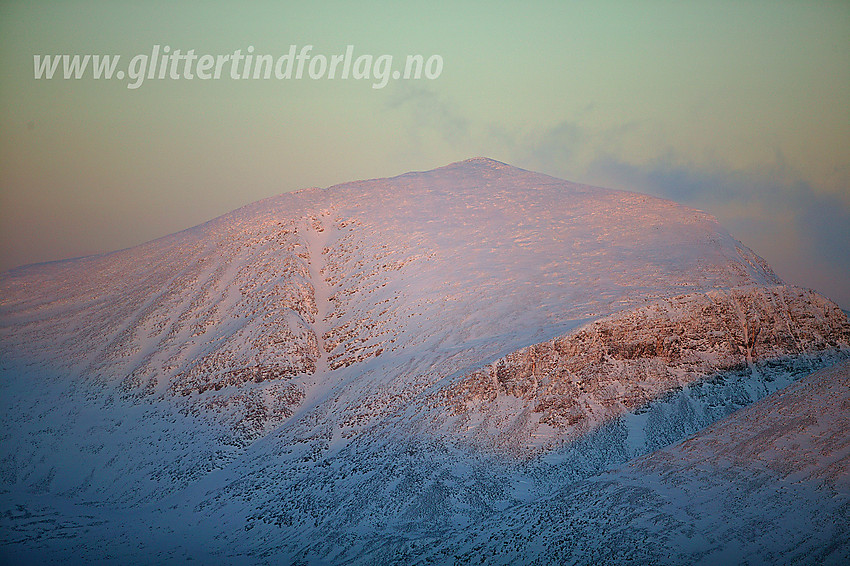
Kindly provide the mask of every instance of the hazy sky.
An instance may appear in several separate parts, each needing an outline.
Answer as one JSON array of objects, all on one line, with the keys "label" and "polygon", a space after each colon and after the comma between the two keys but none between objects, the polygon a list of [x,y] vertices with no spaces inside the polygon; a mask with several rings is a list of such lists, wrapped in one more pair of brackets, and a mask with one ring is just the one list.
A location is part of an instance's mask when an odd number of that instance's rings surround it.
[{"label": "hazy sky", "polygon": [[[761,2],[427,2],[224,3],[200,2],[6,2],[0,10],[0,269],[126,247],[200,223],[252,201],[289,190],[429,169],[479,154],[577,182],[644,191],[712,212],[738,238],[764,257],[787,282],[815,288],[850,309],[850,4],[846,2],[765,1]],[[398,70],[408,54],[440,55],[443,71],[435,80],[390,80],[384,88],[373,89],[374,80],[309,79],[306,66],[303,79],[231,80],[228,66],[220,80],[151,79],[130,90],[128,79],[94,80],[90,68],[82,80],[34,79],[34,55],[121,55],[117,70],[126,70],[133,56],[150,53],[154,45],[214,56],[249,50],[278,57],[306,45],[329,58],[354,45],[354,56],[391,54]]]}]

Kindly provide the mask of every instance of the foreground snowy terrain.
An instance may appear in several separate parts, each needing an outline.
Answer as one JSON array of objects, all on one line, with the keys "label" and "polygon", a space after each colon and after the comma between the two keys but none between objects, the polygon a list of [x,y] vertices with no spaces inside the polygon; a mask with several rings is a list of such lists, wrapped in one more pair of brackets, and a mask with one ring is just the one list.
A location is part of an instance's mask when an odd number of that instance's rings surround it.
[{"label": "foreground snowy terrain", "polygon": [[630,462],[627,466],[574,483],[537,500],[512,506],[459,533],[432,542],[432,547],[409,556],[418,564],[449,559],[472,563],[484,555],[490,563],[511,564],[588,563],[699,564],[850,564],[850,361],[820,371],[700,432],[686,441]]},{"label": "foreground snowy terrain", "polygon": [[[161,240],[109,254],[22,268],[0,274],[0,556],[23,562],[165,563],[194,558],[206,563],[557,562],[717,560],[725,552],[760,563],[789,555],[813,561],[847,555],[847,532],[820,523],[846,521],[846,367],[802,381],[770,400],[786,419],[762,414],[764,404],[724,417],[850,355],[850,323],[838,307],[813,291],[786,286],[759,257],[735,240],[707,214],[645,195],[581,186],[479,157],[431,171],[279,195]],[[784,459],[788,473],[769,475],[760,460],[799,444],[802,461]],[[697,440],[621,466],[718,422]],[[802,422],[805,402],[821,408],[820,433]],[[760,516],[783,526],[768,533],[753,526]],[[815,450],[816,434],[838,440]],[[785,521],[782,514],[798,506],[804,512]],[[741,414],[754,414],[752,427],[741,426]],[[758,437],[758,452],[740,447]],[[684,498],[674,487],[693,486]]]}]

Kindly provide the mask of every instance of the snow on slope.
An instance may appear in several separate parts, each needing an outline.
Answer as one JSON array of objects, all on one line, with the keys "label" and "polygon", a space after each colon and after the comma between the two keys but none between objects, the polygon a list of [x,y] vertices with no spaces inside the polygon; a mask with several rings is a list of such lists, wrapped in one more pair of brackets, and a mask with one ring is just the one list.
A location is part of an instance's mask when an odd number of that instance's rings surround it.
[{"label": "snow on slope", "polygon": [[[762,260],[741,246],[706,214],[643,195],[583,187],[485,159],[474,159],[428,172],[288,194],[262,201],[182,233],[113,254],[14,270],[2,276],[2,357],[27,363],[46,361],[49,369],[118,387],[122,397],[200,393],[229,386],[315,374],[317,364],[332,370],[390,352],[474,352],[473,359],[496,355],[553,336],[581,322],[650,300],[693,290],[779,282]],[[302,380],[302,393],[323,380]]]},{"label": "snow on slope", "polygon": [[[198,227],[136,248],[102,256],[30,267],[3,274],[3,316],[6,353],[22,354],[25,345],[37,340],[42,355],[87,372],[157,369],[159,386],[182,381],[177,371],[213,352],[249,349],[256,358],[235,363],[261,365],[266,358],[283,359],[282,373],[312,373],[317,358],[316,341],[324,339],[330,348],[344,342],[350,357],[369,349],[351,338],[365,338],[364,319],[382,326],[375,334],[388,344],[396,336],[435,345],[532,332],[539,335],[646,300],[696,289],[779,282],[762,261],[731,238],[709,215],[643,195],[580,186],[483,159],[476,159],[428,172],[287,194],[254,204]],[[316,304],[316,275],[329,279],[328,304]],[[288,349],[255,338],[268,333],[286,342]],[[316,336],[315,327],[326,324],[329,336]],[[219,369],[210,359],[207,374]],[[315,319],[320,308],[325,320]]]},{"label": "snow on slope", "polygon": [[[65,523],[36,536],[26,527],[10,547],[124,562],[155,555],[160,562],[186,556],[185,540],[200,540],[216,560],[258,562],[261,557],[353,560],[369,546],[408,540],[478,522],[494,511],[532,499],[678,439],[847,354],[848,324],[834,305],[812,292],[784,287],[764,261],[740,244],[707,214],[643,195],[582,186],[479,158],[430,171],[280,195],[174,235],[112,254],[23,268],[0,275],[0,473],[9,523],[19,526],[17,507],[87,526],[67,541]],[[532,359],[519,350],[535,344],[571,344],[599,328],[596,322],[641,346],[630,353],[597,344],[600,366],[587,366],[596,379],[585,403],[586,426],[575,434],[569,385],[557,371],[543,387],[527,394],[524,369],[495,386],[499,406],[487,406],[490,392],[474,378],[496,360]],[[713,332],[705,341],[679,337],[680,357],[648,344],[675,341],[671,331]],[[640,385],[616,375],[627,366],[639,371]],[[750,341],[747,319],[765,329]],[[549,358],[573,372],[575,361]]]},{"label": "snow on slope", "polygon": [[539,500],[514,506],[446,539],[426,541],[417,552],[408,546],[404,563],[474,563],[483,555],[489,564],[617,564],[624,563],[687,564],[847,564],[850,560],[850,362],[846,361],[809,376],[778,393],[719,422],[686,441],[634,461],[625,467],[573,484]]}]

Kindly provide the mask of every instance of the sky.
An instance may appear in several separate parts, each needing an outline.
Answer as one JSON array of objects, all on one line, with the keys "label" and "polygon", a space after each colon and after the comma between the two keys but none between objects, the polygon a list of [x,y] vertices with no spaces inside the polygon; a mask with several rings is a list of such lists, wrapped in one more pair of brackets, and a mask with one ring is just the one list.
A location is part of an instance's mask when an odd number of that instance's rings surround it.
[{"label": "sky", "polygon": [[[638,191],[674,200],[711,213],[737,238],[763,256],[786,282],[819,290],[848,310],[850,301],[850,2],[751,1],[351,2],[18,2],[5,0],[0,11],[0,269],[126,248],[192,226],[257,200],[292,190],[430,169],[479,155],[576,182]],[[203,79],[184,60],[176,59],[163,79],[130,71],[157,47],[186,55],[271,55],[274,62],[292,47],[310,47],[301,78],[252,77],[224,65],[220,79]],[[125,78],[94,79],[91,68],[79,79],[35,78],[35,55],[120,55],[116,68]],[[402,70],[408,54],[432,62],[430,77],[377,80],[384,68],[375,65],[381,55],[392,55],[392,70]],[[358,78],[320,73],[322,60],[343,54],[353,45],[351,61],[365,54]]]}]

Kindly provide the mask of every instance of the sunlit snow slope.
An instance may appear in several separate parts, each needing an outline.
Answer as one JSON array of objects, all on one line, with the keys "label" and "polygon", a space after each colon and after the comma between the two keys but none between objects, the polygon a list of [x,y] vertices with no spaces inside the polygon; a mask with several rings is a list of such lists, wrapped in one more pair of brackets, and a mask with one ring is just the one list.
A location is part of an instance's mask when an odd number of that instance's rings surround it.
[{"label": "sunlit snow slope", "polygon": [[[171,236],[115,253],[21,268],[0,275],[0,479],[7,519],[1,544],[50,558],[71,550],[83,558],[180,560],[188,554],[185,540],[199,540],[215,560],[327,559],[337,562],[370,555],[367,547],[439,535],[670,444],[848,354],[850,325],[838,307],[813,291],[785,286],[759,257],[734,239],[708,214],[644,195],[578,185],[478,157],[429,171],[279,195]],[[66,518],[90,517],[94,524],[70,532],[40,520],[12,520],[18,507]],[[137,523],[146,525],[146,535],[132,534]]]}]

